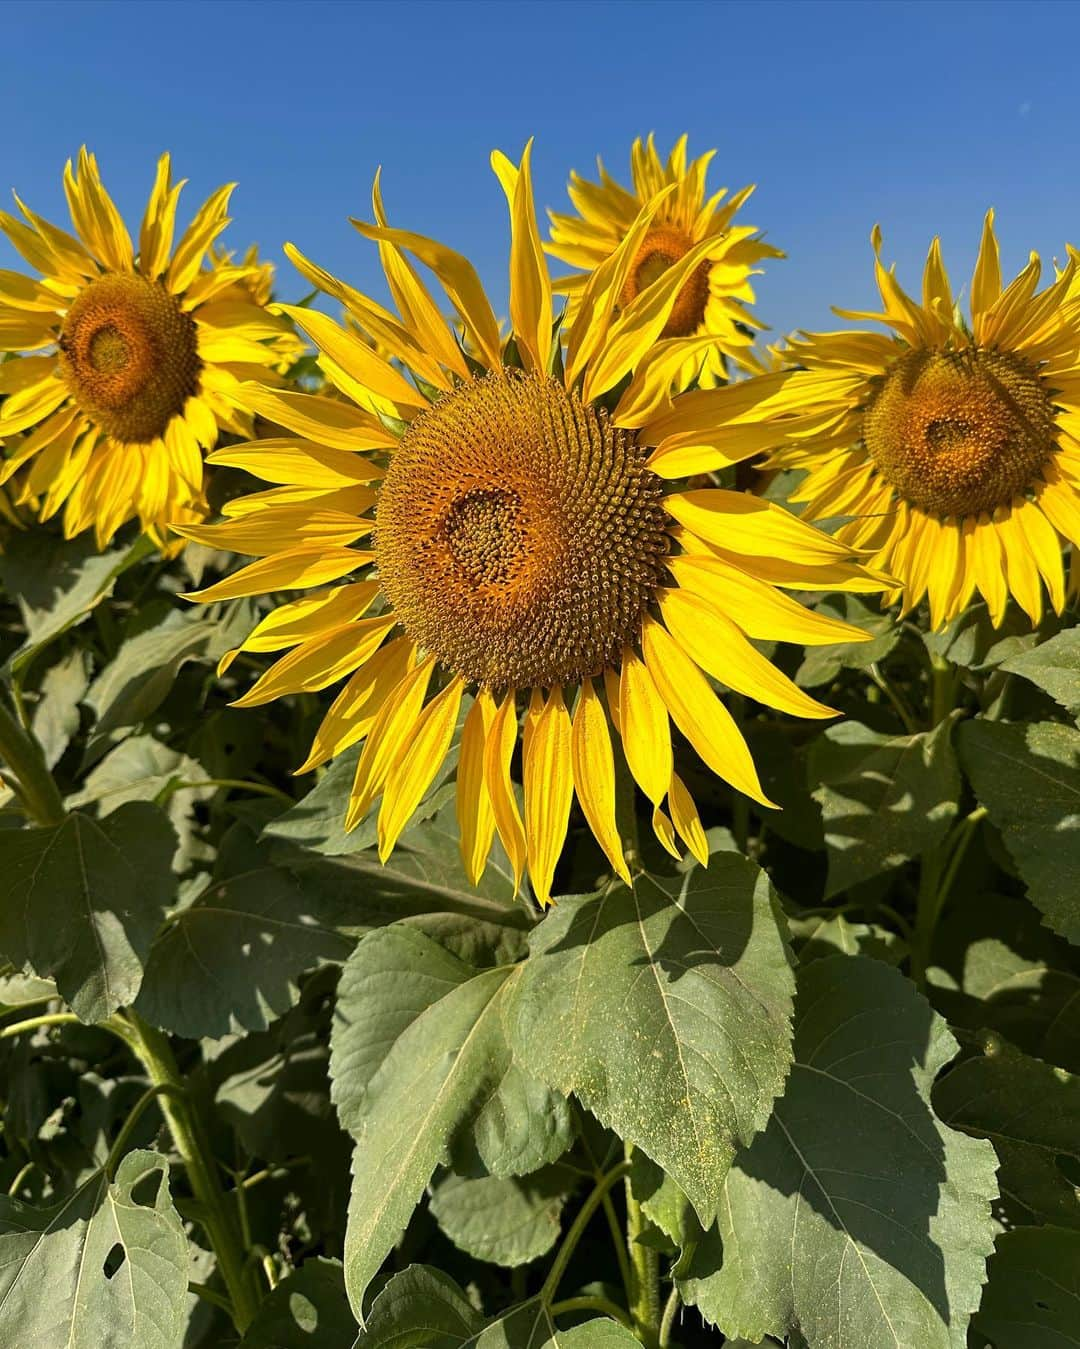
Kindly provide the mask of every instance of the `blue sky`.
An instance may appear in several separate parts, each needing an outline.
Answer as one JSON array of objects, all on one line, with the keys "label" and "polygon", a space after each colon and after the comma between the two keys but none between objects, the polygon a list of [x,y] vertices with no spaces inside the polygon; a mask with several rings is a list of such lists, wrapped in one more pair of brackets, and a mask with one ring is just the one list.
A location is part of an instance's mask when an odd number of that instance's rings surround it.
[{"label": "blue sky", "polygon": [[[286,238],[356,285],[381,294],[375,252],[347,223],[348,215],[368,216],[371,177],[380,162],[391,223],[437,236],[473,258],[500,308],[506,307],[505,203],[487,162],[493,146],[514,153],[535,133],[535,178],[540,204],[563,207],[568,169],[590,170],[598,153],[623,177],[633,136],[653,130],[664,148],[685,129],[695,150],[718,147],[712,186],[759,184],[745,217],[789,254],[760,279],[758,312],[777,331],[834,326],[830,304],[859,308],[873,300],[868,234],[875,220],[885,228],[885,254],[914,289],[929,238],[940,232],[954,284],[969,277],[985,208],[997,206],[1005,268],[1015,272],[1034,248],[1047,260],[1080,239],[1080,180],[1074,161],[1080,111],[1075,64],[1080,8],[1058,3],[814,3],[688,3],[642,0],[395,3],[239,3],[0,0],[0,192],[14,186],[37,211],[66,221],[60,178],[63,162],[84,141],[97,152],[106,182],[127,217],[137,224],[160,150],[171,149],[178,176],[188,176],[187,210],[221,181],[238,180],[229,240],[239,248],[253,240],[280,263],[279,294],[294,299],[304,284],[279,252]],[[23,265],[0,240],[0,266]]]}]

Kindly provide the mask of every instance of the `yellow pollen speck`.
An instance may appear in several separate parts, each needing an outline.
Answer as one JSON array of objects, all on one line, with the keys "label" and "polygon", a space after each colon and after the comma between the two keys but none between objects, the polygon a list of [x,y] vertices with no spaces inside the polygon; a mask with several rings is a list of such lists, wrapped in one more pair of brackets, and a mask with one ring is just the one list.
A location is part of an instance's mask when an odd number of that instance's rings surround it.
[{"label": "yellow pollen speck", "polygon": [[[681,230],[668,226],[657,226],[647,232],[631,265],[620,299],[623,309],[639,294],[662,276],[665,271],[684,257],[693,245],[693,240]],[[693,335],[702,324],[709,297],[709,264],[706,260],[696,268],[682,287],[661,334],[662,338]]]},{"label": "yellow pollen speck", "polygon": [[977,515],[1009,503],[1032,487],[1056,444],[1055,408],[1036,370],[1020,358],[996,351],[971,348],[955,352],[913,351],[899,358],[886,373],[863,413],[863,440],[879,471],[903,498],[922,510],[944,518]]},{"label": "yellow pollen speck", "polygon": [[190,397],[198,392],[201,363],[198,355],[195,323],[161,285],[136,275],[109,274],[92,281],[74,300],[66,316],[59,341],[61,367],[79,407],[116,440],[125,443],[144,443],[159,438]]},{"label": "yellow pollen speck", "polygon": [[601,672],[638,633],[644,612],[657,586],[666,539],[660,481],[647,469],[633,433],[613,427],[606,416],[551,379],[505,371],[455,389],[412,423],[394,454],[379,494],[375,543],[381,585],[408,634],[458,675],[494,687],[552,686]]}]

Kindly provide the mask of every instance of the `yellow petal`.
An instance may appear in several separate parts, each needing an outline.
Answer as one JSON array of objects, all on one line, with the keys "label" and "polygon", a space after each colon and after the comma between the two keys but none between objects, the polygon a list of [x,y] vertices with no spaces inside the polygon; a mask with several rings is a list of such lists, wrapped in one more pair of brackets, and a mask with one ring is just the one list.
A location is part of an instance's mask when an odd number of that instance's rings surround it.
[{"label": "yellow petal", "polygon": [[360,449],[395,448],[399,442],[372,414],[341,400],[312,394],[287,391],[276,391],[254,383],[246,383],[240,386],[236,396],[246,409],[317,444],[349,451]]},{"label": "yellow petal", "polygon": [[509,690],[493,718],[486,742],[484,760],[484,775],[498,833],[513,868],[516,895],[526,863],[526,843],[524,830],[510,778],[510,764],[517,735],[516,695],[514,690]]},{"label": "yellow petal", "polygon": [[850,560],[851,550],[827,535],[807,525],[781,507],[746,494],[722,489],[702,489],[668,495],[664,499],[665,507],[672,516],[698,537],[728,549],[767,557],[778,553],[801,562]]},{"label": "yellow petal", "polygon": [[1062,612],[1065,601],[1064,576],[1061,541],[1037,503],[1025,500],[1013,506],[1013,515],[1022,534],[1026,538],[1028,549],[1045,584],[1055,613]]},{"label": "yellow petal", "polygon": [[795,716],[811,718],[830,718],[838,714],[809,696],[750,644],[733,622],[709,601],[686,590],[661,588],[657,592],[657,600],[664,623],[683,651],[704,671],[728,687],[757,701]]},{"label": "yellow petal", "polygon": [[461,703],[463,680],[457,675],[421,712],[404,753],[397,761],[388,775],[377,824],[379,858],[385,863],[398,839],[445,759],[451,743]]},{"label": "yellow petal", "polygon": [[870,634],[854,626],[804,607],[791,598],[719,557],[687,554],[665,558],[665,565],[682,587],[709,600],[754,640],[785,641],[803,645],[823,645],[870,640]]},{"label": "yellow petal", "polygon": [[402,679],[398,685],[385,699],[368,734],[356,769],[345,822],[345,830],[351,832],[366,814],[372,802],[382,789],[388,774],[398,759],[421,713],[434,665],[434,656],[428,656]]},{"label": "yellow petal", "polygon": [[306,760],[293,772],[297,777],[324,763],[360,741],[369,733],[385,701],[401,682],[412,666],[415,655],[415,646],[407,637],[401,636],[385,644],[352,676],[335,699],[319,727]]},{"label": "yellow petal", "polygon": [[312,588],[338,579],[372,561],[372,553],[340,547],[309,546],[279,553],[249,564],[230,576],[201,590],[184,594],[182,598],[196,602],[207,603],[244,597],[282,590]]},{"label": "yellow petal", "polygon": [[484,751],[491,725],[495,715],[495,706],[489,690],[481,688],[466,716],[461,738],[456,788],[456,812],[459,830],[459,849],[469,883],[477,887],[484,872],[494,837],[495,821],[491,801],[484,777]]},{"label": "yellow petal", "polygon": [[998,245],[994,231],[994,212],[992,208],[986,212],[980,249],[973,276],[971,290],[971,307],[976,337],[979,336],[981,318],[1000,297],[1002,284]]},{"label": "yellow petal", "polygon": [[339,365],[366,390],[379,397],[388,399],[402,411],[414,411],[427,406],[427,401],[399,372],[356,336],[342,328],[329,317],[313,309],[279,303],[276,308],[289,315],[323,352]]},{"label": "yellow petal", "polygon": [[319,633],[352,621],[360,617],[372,603],[379,590],[379,582],[367,581],[335,588],[278,606],[258,623],[237,650],[264,652],[293,646]]},{"label": "yellow petal", "polygon": [[261,705],[285,694],[300,692],[316,692],[336,682],[366,662],[378,649],[385,637],[398,622],[393,613],[341,626],[304,641],[270,667],[243,697],[234,701],[232,706],[249,707]]},{"label": "yellow petal", "polygon": [[207,459],[208,463],[239,468],[267,482],[332,490],[379,479],[383,471],[361,454],[327,448],[309,442],[285,439],[267,439],[215,450]]},{"label": "yellow petal", "polygon": [[518,168],[500,151],[493,152],[491,162],[506,195],[511,214],[510,314],[513,331],[527,369],[546,374],[553,342],[551,282],[537,227],[531,177],[531,155],[533,141],[529,139]]},{"label": "yellow petal", "polygon": [[[749,750],[730,714],[709,686],[705,678],[662,626],[647,616],[643,625],[642,640],[646,666],[672,718],[708,767],[739,790],[765,806],[774,807],[762,790]],[[670,770],[665,788],[670,782]]]},{"label": "yellow petal", "polygon": [[690,793],[678,775],[673,773],[668,802],[672,821],[679,835],[697,861],[704,867],[708,866],[709,854],[708,843],[696,806]]},{"label": "yellow petal", "polygon": [[175,531],[185,537],[213,548],[260,556],[269,556],[306,546],[342,547],[373,531],[374,520],[336,511],[320,510],[297,506],[266,510],[249,517],[214,525],[175,525]]},{"label": "yellow petal", "polygon": [[632,884],[617,826],[615,786],[614,758],[605,712],[589,678],[583,681],[572,724],[571,747],[574,784],[582,810],[593,834],[614,870],[627,885]]},{"label": "yellow petal", "polygon": [[525,747],[523,767],[525,802],[525,827],[530,877],[535,895],[543,907],[551,902],[551,885],[554,871],[564,843],[573,795],[573,779],[571,753],[571,725],[560,688],[556,686],[551,692]]},{"label": "yellow petal", "polygon": [[626,646],[623,652],[619,690],[620,728],[625,756],[634,779],[654,806],[659,805],[667,794],[673,769],[673,761],[667,710],[650,672],[632,649]]},{"label": "yellow petal", "polygon": [[995,512],[994,527],[1001,544],[1010,591],[1035,626],[1041,621],[1043,608],[1043,598],[1040,578],[1025,537],[1010,507],[1004,507]]},{"label": "yellow petal", "polygon": [[675,831],[671,820],[659,805],[653,809],[652,820],[652,826],[655,836],[668,853],[677,859],[682,860],[676,841]]}]

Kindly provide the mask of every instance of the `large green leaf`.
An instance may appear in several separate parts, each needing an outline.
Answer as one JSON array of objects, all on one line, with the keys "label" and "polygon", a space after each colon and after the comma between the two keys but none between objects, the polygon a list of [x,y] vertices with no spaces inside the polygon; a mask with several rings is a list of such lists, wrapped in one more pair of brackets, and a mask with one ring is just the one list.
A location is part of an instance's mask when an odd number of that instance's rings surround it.
[{"label": "large green leaf", "polygon": [[138,802],[125,805],[100,822],[75,812],[56,827],[0,831],[0,949],[17,966],[28,962],[38,975],[54,978],[61,995],[85,1022],[100,1021],[136,996],[142,979],[144,962],[176,888],[170,868],[177,840],[165,815],[150,803]]},{"label": "large green leaf", "polygon": [[478,972],[423,934],[398,924],[368,933],[347,962],[339,989],[332,1040],[333,1095],[343,1126],[354,1135],[353,1185],[345,1247],[346,1282],[354,1311],[360,1317],[365,1291],[403,1229],[454,1136],[495,1090],[512,1061],[502,1026],[507,996],[517,979],[517,968],[504,966]]},{"label": "large green leaf", "polygon": [[473,1179],[447,1174],[433,1187],[430,1209],[446,1236],[463,1251],[477,1259],[508,1267],[526,1264],[549,1252],[559,1237],[562,1207],[575,1182],[572,1174],[556,1165],[526,1177],[485,1177]]},{"label": "large green leaf", "polygon": [[1080,1200],[1075,1183],[1062,1171],[1060,1163],[1072,1157],[1074,1171],[1080,1164],[1080,1079],[1039,1059],[1020,1053],[995,1035],[985,1040],[984,1053],[966,1060],[940,1079],[932,1097],[939,1117],[950,1126],[991,1140],[1000,1159],[999,1182],[1007,1225],[1048,1222],[1080,1229]]},{"label": "large green leaf", "polygon": [[826,646],[805,648],[802,662],[795,676],[796,682],[804,687],[812,688],[833,682],[844,668],[863,669],[886,658],[899,642],[902,634],[892,615],[871,607],[854,595],[842,595],[815,605],[816,611],[828,617],[839,619],[859,628],[868,634],[869,640],[849,643],[834,643]]},{"label": "large green leaf", "polygon": [[357,1328],[346,1297],[341,1266],[335,1261],[311,1258],[274,1288],[261,1304],[255,1319],[242,1338],[239,1349],[352,1349]]},{"label": "large green leaf", "polygon": [[707,871],[699,868],[672,878],[639,877],[632,890],[618,884],[598,895],[563,898],[532,935],[530,957],[524,967],[513,1030],[517,1059],[564,1094],[574,1093],[599,1119],[662,1166],[686,1192],[705,1223],[712,1221],[730,1158],[765,1124],[790,1064],[792,976],[768,878],[753,863],[736,853],[715,853]]},{"label": "large green leaf", "polygon": [[995,1349],[1072,1349],[1080,1344],[1080,1232],[1050,1227],[1019,1229],[999,1235],[989,1266],[989,1280],[976,1322],[976,1328],[990,1339]]},{"label": "large green leaf", "polygon": [[1036,684],[1074,715],[1080,714],[1080,627],[1073,627],[1063,631],[1040,645],[1011,657],[1002,664],[1004,671],[1018,674]]},{"label": "large green leaf", "polygon": [[961,725],[959,744],[962,761],[979,801],[985,806],[993,823],[998,827],[1034,902],[1055,932],[1080,945],[1080,825],[1080,730],[1054,723],[1006,724],[978,719]]},{"label": "large green leaf", "polygon": [[17,599],[27,639],[11,659],[16,672],[26,667],[38,651],[70,627],[85,618],[103,597],[110,593],[118,575],[153,548],[143,537],[132,544],[100,552],[89,530],[69,542],[39,529],[23,533],[9,533],[0,557],[0,579],[6,592]]},{"label": "large green leaf", "polygon": [[929,1100],[933,1079],[957,1048],[943,1022],[899,972],[865,957],[838,956],[814,961],[799,970],[794,1067],[765,1132],[736,1161],[727,1176],[719,1222],[692,1256],[681,1285],[685,1296],[726,1333],[758,1340],[764,1333],[827,1349],[964,1349],[968,1318],[976,1307],[993,1238],[994,1155],[989,1143],[949,1130],[934,1117]]},{"label": "large green leaf", "polygon": [[349,870],[329,862],[318,861],[278,867],[264,866],[211,883],[191,905],[173,914],[150,951],[137,1009],[155,1025],[189,1037],[219,1037],[238,1030],[261,1031],[296,1002],[299,976],[323,962],[344,960],[354,944],[341,930],[362,919],[364,901]]},{"label": "large green leaf", "polygon": [[88,653],[76,647],[48,669],[42,677],[32,717],[31,729],[42,750],[47,766],[54,767],[80,727],[79,704],[87,688]]},{"label": "large green leaf", "polygon": [[814,798],[820,803],[829,858],[826,898],[921,855],[941,842],[957,811],[960,777],[950,740],[951,723],[947,721],[928,733],[896,737],[884,736],[858,723],[849,721],[828,728],[815,743],[808,763]]},{"label": "large green leaf", "polygon": [[48,1209],[36,1209],[0,1196],[0,1343],[32,1349],[93,1349],[179,1349],[184,1335],[188,1276],[188,1252],[183,1227],[169,1195],[167,1160],[159,1154],[137,1150],[124,1157],[112,1184],[100,1170],[69,1197]]}]

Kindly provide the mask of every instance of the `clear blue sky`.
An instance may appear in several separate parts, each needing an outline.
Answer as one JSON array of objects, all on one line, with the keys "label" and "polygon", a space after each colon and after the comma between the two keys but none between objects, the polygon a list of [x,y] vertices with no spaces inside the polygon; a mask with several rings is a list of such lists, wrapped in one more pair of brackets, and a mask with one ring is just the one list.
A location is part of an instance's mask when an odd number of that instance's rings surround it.
[{"label": "clear blue sky", "polygon": [[[296,298],[304,284],[279,253],[286,238],[353,283],[380,293],[374,249],[349,227],[347,215],[368,216],[371,175],[381,161],[391,222],[439,237],[471,256],[503,309],[506,286],[506,207],[487,160],[493,146],[515,154],[533,133],[539,203],[563,207],[568,169],[590,170],[597,152],[623,177],[632,136],[654,130],[663,146],[686,129],[693,149],[718,148],[713,185],[759,184],[746,217],[789,253],[759,283],[759,312],[777,331],[833,326],[828,306],[862,307],[873,298],[868,235],[875,220],[885,228],[886,252],[914,288],[930,236],[940,232],[954,282],[969,277],[984,209],[996,205],[1006,267],[1016,270],[1033,247],[1047,260],[1080,239],[1080,174],[1077,169],[1080,8],[1064,3],[868,3],[686,3],[642,0],[395,3],[76,2],[0,0],[0,191],[15,186],[35,210],[63,220],[62,163],[85,140],[98,154],[106,181],[128,219],[138,221],[159,151],[171,148],[178,176],[188,176],[187,209],[221,181],[238,180],[229,240],[238,247],[255,240],[280,263],[279,294]],[[5,243],[0,242],[0,266],[19,265]]]}]

